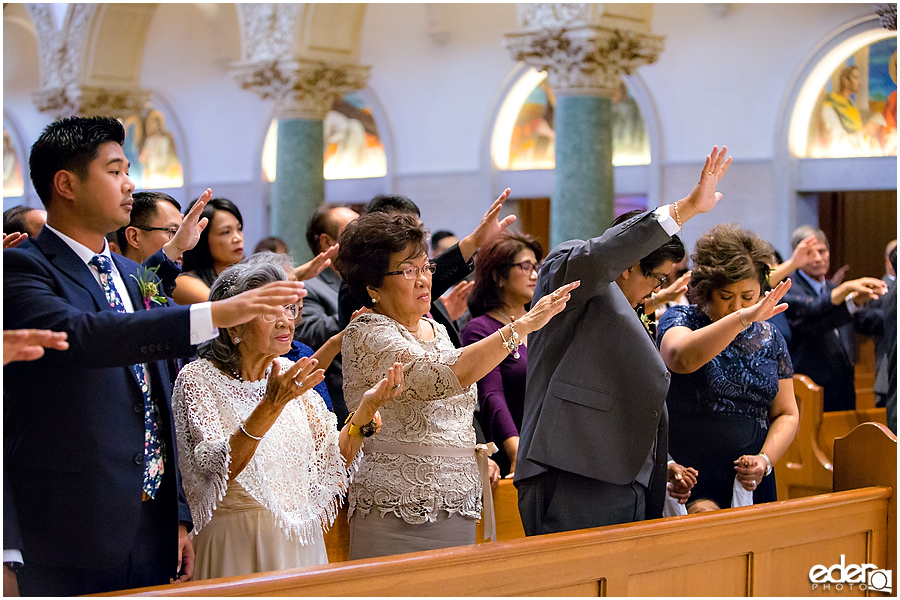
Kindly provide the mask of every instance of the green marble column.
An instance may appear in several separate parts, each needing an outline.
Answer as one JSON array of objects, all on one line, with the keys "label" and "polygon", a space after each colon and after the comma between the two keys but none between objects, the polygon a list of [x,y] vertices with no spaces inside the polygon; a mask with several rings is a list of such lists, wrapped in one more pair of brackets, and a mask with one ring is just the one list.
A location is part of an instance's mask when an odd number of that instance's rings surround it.
[{"label": "green marble column", "polygon": [[556,133],[555,156],[555,181],[551,207],[550,242],[552,247],[571,239],[586,239],[597,236],[607,229],[614,216],[614,191],[612,157],[611,100],[599,96],[558,94],[555,108],[554,127]]},{"label": "green marble column", "polygon": [[324,150],[323,121],[315,119],[279,119],[277,144],[276,179],[272,184],[271,205],[271,234],[280,237],[285,240],[295,260],[299,264],[312,258],[305,236],[308,221],[318,206],[324,202]]}]

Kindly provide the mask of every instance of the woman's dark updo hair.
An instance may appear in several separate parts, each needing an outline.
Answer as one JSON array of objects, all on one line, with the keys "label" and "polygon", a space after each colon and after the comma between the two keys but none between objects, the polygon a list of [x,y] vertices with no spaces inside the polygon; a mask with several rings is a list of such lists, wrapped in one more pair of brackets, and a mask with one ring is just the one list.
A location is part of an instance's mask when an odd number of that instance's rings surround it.
[{"label": "woman's dark updo hair", "polygon": [[348,224],[340,235],[338,253],[334,263],[342,278],[347,284],[352,295],[364,306],[371,306],[372,300],[367,291],[367,287],[378,288],[383,284],[384,275],[388,270],[391,256],[396,253],[409,251],[410,246],[421,254],[427,254],[426,236],[420,222],[415,216],[408,214],[393,214],[377,212],[365,214]]},{"label": "woman's dark updo hair", "polygon": [[774,260],[770,244],[751,231],[742,228],[735,224],[720,224],[704,234],[696,243],[695,252],[691,257],[694,265],[688,295],[689,300],[703,311],[710,300],[714,291],[746,279],[755,279],[760,283],[761,289],[765,289],[770,271],[770,265]]},{"label": "woman's dark updo hair", "polygon": [[[209,233],[212,226],[212,220],[216,211],[221,210],[231,213],[243,228],[243,219],[237,206],[231,201],[225,198],[212,198],[201,213],[201,219],[204,217],[208,219],[207,227],[202,231],[198,242],[193,249],[184,252],[182,269],[184,273],[191,272],[211,288],[217,277],[214,262],[209,245]],[[194,200],[190,203],[185,212],[186,215],[198,200]]]},{"label": "woman's dark updo hair", "polygon": [[500,307],[503,303],[503,296],[499,284],[501,279],[508,278],[516,256],[521,250],[530,249],[534,253],[537,263],[543,259],[543,251],[541,245],[530,235],[514,233],[503,233],[486,248],[479,251],[476,264],[475,284],[468,298],[468,304],[469,310],[473,317],[477,317]]}]

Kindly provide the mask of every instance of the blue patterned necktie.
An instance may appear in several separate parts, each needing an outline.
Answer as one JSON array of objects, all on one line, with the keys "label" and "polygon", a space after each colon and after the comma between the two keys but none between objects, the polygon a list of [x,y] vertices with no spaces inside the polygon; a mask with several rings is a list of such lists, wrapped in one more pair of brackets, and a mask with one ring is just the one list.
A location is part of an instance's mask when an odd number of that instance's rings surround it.
[{"label": "blue patterned necktie", "polygon": [[[161,483],[164,467],[164,454],[159,438],[159,416],[157,407],[152,401],[149,388],[149,380],[143,365],[139,363],[130,366],[140,386],[144,402],[144,422],[145,426],[144,449],[144,473],[143,490],[149,497],[154,498]],[[113,284],[111,275],[112,271],[111,261],[103,255],[95,255],[89,263],[98,269],[100,282],[110,307],[120,313],[127,313],[120,296]]]}]

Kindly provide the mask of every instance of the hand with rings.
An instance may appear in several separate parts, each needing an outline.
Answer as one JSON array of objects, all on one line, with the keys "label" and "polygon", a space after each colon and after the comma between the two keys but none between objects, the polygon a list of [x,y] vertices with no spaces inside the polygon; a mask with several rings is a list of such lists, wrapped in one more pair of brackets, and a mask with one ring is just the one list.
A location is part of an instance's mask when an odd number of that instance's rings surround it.
[{"label": "hand with rings", "polygon": [[746,490],[753,491],[762,480],[767,468],[767,464],[764,458],[758,455],[743,455],[734,461],[736,474],[737,479]]},{"label": "hand with rings", "polygon": [[324,379],[324,370],[316,368],[319,361],[310,357],[305,357],[300,359],[293,365],[282,373],[278,359],[273,361],[263,401],[268,403],[279,409],[284,407],[290,401],[311,389]]},{"label": "hand with rings", "polygon": [[388,371],[387,375],[374,386],[364,393],[362,402],[358,411],[361,415],[374,414],[378,408],[382,406],[387,402],[395,398],[402,392],[403,380],[403,364],[398,362],[392,365]]}]

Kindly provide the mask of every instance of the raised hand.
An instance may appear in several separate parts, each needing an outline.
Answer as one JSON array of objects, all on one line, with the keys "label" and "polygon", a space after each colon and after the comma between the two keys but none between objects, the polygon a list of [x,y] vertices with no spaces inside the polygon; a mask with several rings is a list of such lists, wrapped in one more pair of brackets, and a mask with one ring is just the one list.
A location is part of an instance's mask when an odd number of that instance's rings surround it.
[{"label": "raised hand", "polygon": [[17,361],[27,361],[36,360],[43,356],[46,348],[58,350],[68,350],[67,332],[56,332],[47,330],[23,329],[21,330],[3,330],[3,365]]},{"label": "raised hand", "polygon": [[515,324],[524,326],[524,335],[540,329],[554,316],[565,309],[566,304],[571,297],[570,292],[577,288],[580,284],[580,280],[559,287],[553,292],[544,296],[522,317]]},{"label": "raised hand", "polygon": [[675,301],[686,293],[692,272],[688,271],[679,277],[670,285],[659,292],[655,295],[656,304],[659,308],[668,302]]},{"label": "raised hand", "polygon": [[441,299],[452,321],[459,319],[468,308],[467,299],[471,291],[474,287],[474,282],[470,282],[463,280],[448,291]]},{"label": "raised hand", "polygon": [[23,242],[30,236],[26,233],[13,232],[15,233],[8,234],[4,233],[2,238],[3,244],[3,249],[13,248],[19,245]]},{"label": "raised hand", "polygon": [[764,297],[751,307],[743,309],[742,321],[748,324],[753,321],[762,321],[767,320],[773,316],[787,310],[788,304],[778,304],[785,294],[791,288],[791,281],[789,278],[779,283],[774,289],[765,293]]},{"label": "raised hand", "polygon": [[181,259],[183,253],[194,248],[198,242],[201,234],[208,224],[208,218],[201,219],[200,215],[211,198],[212,193],[210,188],[207,188],[183,219],[179,229],[170,241],[164,245],[163,250],[170,259],[175,262]]},{"label": "raised hand", "polygon": [[508,216],[501,220],[497,219],[504,203],[512,191],[508,187],[494,202],[482,218],[475,230],[458,243],[465,260],[469,259],[477,249],[485,246],[495,239],[501,232],[512,224],[517,218],[513,215]]},{"label": "raised hand", "polygon": [[303,357],[282,374],[280,370],[280,366],[277,360],[273,361],[263,401],[269,403],[273,408],[280,409],[290,401],[308,391],[324,379],[324,370],[316,369],[318,362],[315,358]]},{"label": "raised hand", "polygon": [[836,305],[842,302],[848,297],[852,295],[853,302],[859,306],[861,306],[871,300],[876,299],[880,296],[885,294],[887,290],[887,285],[883,280],[871,277],[863,277],[856,279],[844,282],[832,290],[832,302]]},{"label": "raised hand", "polygon": [[795,270],[800,269],[809,264],[812,258],[811,254],[813,248],[817,242],[816,236],[813,234],[803,239],[795,248],[790,258],[791,267]]},{"label": "raised hand", "polygon": [[385,377],[380,380],[377,384],[364,393],[362,404],[365,404],[367,410],[373,413],[387,402],[397,397],[403,391],[403,363],[395,362],[389,369]]},{"label": "raised hand", "polygon": [[326,268],[332,264],[332,261],[337,254],[339,248],[339,244],[335,244],[309,261],[299,266],[294,269],[294,275],[298,281],[303,281],[314,278]]},{"label": "raised hand", "polygon": [[254,289],[249,290],[226,299],[217,301],[211,303],[211,309],[213,325],[219,328],[227,328],[246,323],[259,316],[268,315],[276,317],[280,316],[285,305],[296,303],[306,296],[307,292],[301,282],[283,281],[276,281]]},{"label": "raised hand", "polygon": [[699,181],[686,198],[693,211],[697,213],[704,213],[712,210],[723,196],[715,190],[718,183],[728,170],[732,161],[731,156],[726,159],[727,149],[724,145],[720,152],[717,146],[714,146],[711,153],[707,156]]}]

